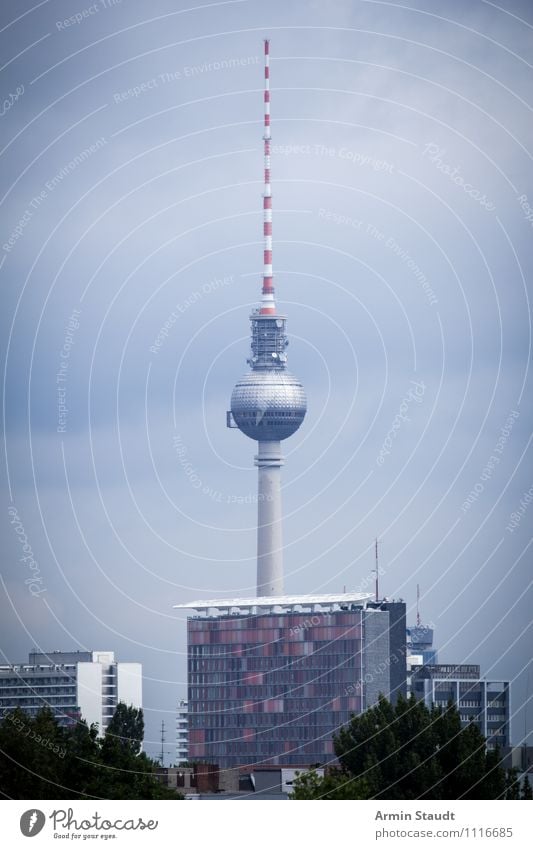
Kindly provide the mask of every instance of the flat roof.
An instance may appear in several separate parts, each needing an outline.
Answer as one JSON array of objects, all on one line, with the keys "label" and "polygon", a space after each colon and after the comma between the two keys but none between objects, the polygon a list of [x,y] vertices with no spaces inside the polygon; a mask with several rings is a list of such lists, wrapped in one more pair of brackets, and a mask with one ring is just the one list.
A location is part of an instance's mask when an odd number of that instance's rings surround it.
[{"label": "flat roof", "polygon": [[174,609],[205,611],[210,609],[227,610],[234,608],[271,608],[275,607],[290,608],[318,605],[331,606],[329,605],[363,604],[373,597],[371,593],[347,592],[345,593],[313,595],[283,596],[224,599],[208,599],[173,605]]}]

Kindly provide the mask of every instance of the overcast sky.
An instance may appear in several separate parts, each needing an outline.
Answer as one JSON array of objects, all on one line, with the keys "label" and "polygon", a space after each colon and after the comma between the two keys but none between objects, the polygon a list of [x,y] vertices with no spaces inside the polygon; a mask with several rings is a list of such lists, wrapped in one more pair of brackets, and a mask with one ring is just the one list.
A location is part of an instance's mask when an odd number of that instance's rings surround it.
[{"label": "overcast sky", "polygon": [[[251,595],[255,584],[255,445],[224,422],[233,385],[247,368],[249,312],[258,299],[262,258],[262,38],[271,37],[274,271],[278,302],[288,316],[289,366],[307,388],[308,414],[299,432],[285,443],[283,482],[286,592],[305,593],[364,588],[370,580],[374,538],[379,536],[383,594],[404,598],[414,622],[417,582],[421,589],[421,619],[433,623],[441,662],[478,662],[488,679],[512,679],[513,742],[523,740],[531,630],[531,527],[533,515],[530,355],[533,203],[532,84],[533,9],[528,2],[432,2],[237,0],[223,2],[7,0],[2,5],[1,218],[0,259],[5,424],[1,647],[8,662],[24,662],[30,649],[112,649],[120,660],[143,662],[148,751],[156,753],[161,719],[167,724],[167,763],[173,760],[174,703],[186,694],[185,621],[173,604],[207,597]],[[23,527],[33,559],[25,560],[15,527]]]}]

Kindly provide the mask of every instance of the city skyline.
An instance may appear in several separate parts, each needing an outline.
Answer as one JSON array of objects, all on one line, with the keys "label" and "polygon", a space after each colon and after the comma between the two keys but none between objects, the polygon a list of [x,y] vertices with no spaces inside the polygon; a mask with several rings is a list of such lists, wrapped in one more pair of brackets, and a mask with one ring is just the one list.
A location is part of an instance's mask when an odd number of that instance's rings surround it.
[{"label": "city skyline", "polygon": [[65,27],[71,5],[41,6],[13,25],[3,9],[12,60],[5,70],[6,101],[1,268],[6,299],[2,320],[6,402],[4,547],[2,647],[8,661],[19,662],[29,650],[110,645],[123,661],[141,661],[144,669],[148,751],[157,754],[160,721],[173,718],[176,699],[185,696],[185,617],[171,607],[198,597],[249,597],[255,593],[256,496],[251,450],[223,425],[230,386],[242,369],[247,315],[256,302],[261,265],[262,38],[273,37],[276,134],[271,152],[276,178],[276,261],[280,308],[290,314],[291,367],[308,392],[309,415],[287,446],[283,483],[286,593],[366,591],[372,580],[374,538],[379,536],[382,594],[408,599],[408,620],[414,622],[416,583],[421,583],[423,620],[434,623],[440,662],[479,663],[484,677],[513,681],[513,743],[523,737],[530,645],[530,315],[532,171],[528,127],[527,5],[513,3],[514,16],[481,3],[450,15],[349,2],[303,14],[297,4],[224,3],[208,11],[175,9],[158,0],[146,24],[141,11],[118,3]]}]

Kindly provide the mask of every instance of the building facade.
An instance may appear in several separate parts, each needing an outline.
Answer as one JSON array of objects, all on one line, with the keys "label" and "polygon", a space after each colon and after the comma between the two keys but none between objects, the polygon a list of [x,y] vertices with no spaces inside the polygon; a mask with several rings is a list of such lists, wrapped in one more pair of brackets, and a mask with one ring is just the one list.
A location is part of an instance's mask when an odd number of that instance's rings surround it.
[{"label": "building facade", "polygon": [[0,666],[0,712],[3,717],[18,707],[31,716],[35,716],[42,707],[49,707],[61,725],[73,725],[81,718],[90,725],[96,722],[100,734],[104,734],[119,701],[138,708],[142,708],[142,666],[138,663],[120,663],[115,661],[114,653],[107,651],[76,651],[72,652],[30,653],[28,664],[8,665]]},{"label": "building facade", "polygon": [[335,759],[332,737],[351,717],[375,703],[380,693],[394,700],[400,692],[405,693],[405,606],[402,602],[368,603],[368,596],[347,593],[339,596],[264,597],[247,600],[219,601],[185,605],[196,609],[196,615],[188,618],[188,673],[189,759],[217,763],[220,769],[256,765],[303,766],[328,763]]},{"label": "building facade", "polygon": [[493,682],[480,678],[480,665],[472,664],[455,665],[451,664],[423,665],[412,671],[411,691],[429,707],[433,704],[445,708],[450,700],[455,704],[460,714],[463,725],[474,722],[487,740],[487,748],[493,748],[497,745],[501,748],[510,746],[510,683],[506,681]]}]

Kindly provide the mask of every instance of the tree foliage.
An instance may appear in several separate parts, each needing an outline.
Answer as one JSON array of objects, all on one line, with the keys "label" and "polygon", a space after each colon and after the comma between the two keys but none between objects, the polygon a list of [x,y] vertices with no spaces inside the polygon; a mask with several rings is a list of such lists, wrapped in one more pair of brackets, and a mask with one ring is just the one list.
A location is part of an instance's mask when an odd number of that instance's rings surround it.
[{"label": "tree foliage", "polygon": [[526,798],[517,786],[515,775],[505,773],[498,750],[487,750],[485,739],[473,722],[463,727],[456,707],[450,702],[445,709],[434,707],[429,709],[412,695],[408,700],[399,697],[395,706],[382,696],[376,705],[350,721],[334,738],[334,748],[339,767],[327,770],[323,779],[314,771],[298,776],[294,784],[293,799],[432,799],[490,799],[513,798]]},{"label": "tree foliage", "polygon": [[368,786],[363,779],[358,779],[344,775],[341,780],[340,774],[334,773],[328,773],[322,778],[313,768],[303,773],[296,772],[295,789],[290,798],[301,800],[319,799],[324,798],[337,800],[348,799],[368,799]]},{"label": "tree foliage", "polygon": [[143,711],[119,703],[104,737],[99,739],[96,726],[89,727],[83,720],[68,728],[59,726],[50,709],[43,709],[33,719],[18,708],[5,715],[0,723],[0,793],[4,798],[23,799],[146,799],[183,798],[162,785],[155,776],[156,764],[141,751],[144,732]]},{"label": "tree foliage", "polygon": [[527,772],[523,781],[520,798],[524,800],[529,800],[533,799],[533,795],[531,785]]}]

